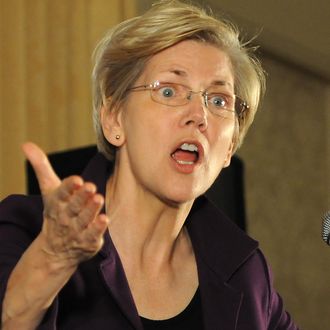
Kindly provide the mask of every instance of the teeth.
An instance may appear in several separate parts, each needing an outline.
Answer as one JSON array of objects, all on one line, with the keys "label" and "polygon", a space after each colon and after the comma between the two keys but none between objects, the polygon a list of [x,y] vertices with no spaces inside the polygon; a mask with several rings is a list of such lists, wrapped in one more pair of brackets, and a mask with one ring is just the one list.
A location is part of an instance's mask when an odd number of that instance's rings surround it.
[{"label": "teeth", "polygon": [[180,147],[181,150],[193,152],[198,152],[198,148],[197,146],[193,144],[183,143]]},{"label": "teeth", "polygon": [[176,160],[177,163],[185,165],[190,165],[194,164],[194,162],[188,161]]}]

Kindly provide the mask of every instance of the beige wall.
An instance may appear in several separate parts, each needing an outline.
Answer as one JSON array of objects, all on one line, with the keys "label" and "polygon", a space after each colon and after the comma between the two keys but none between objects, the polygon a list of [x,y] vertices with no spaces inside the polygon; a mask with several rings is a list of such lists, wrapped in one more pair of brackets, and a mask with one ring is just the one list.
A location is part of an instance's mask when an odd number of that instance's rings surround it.
[{"label": "beige wall", "polygon": [[60,150],[93,143],[94,139],[91,116],[91,96],[90,89],[91,53],[97,41],[109,27],[130,16],[135,15],[135,0],[18,0],[0,0],[0,195],[0,199],[13,192],[25,192],[25,181],[23,163],[23,156],[20,150],[20,145],[27,140],[35,141],[47,151]]},{"label": "beige wall", "polygon": [[284,298],[286,305],[303,329],[322,330],[328,328],[330,323],[329,304],[330,286],[329,282],[330,266],[330,248],[325,245],[320,238],[321,226],[321,216],[330,206],[329,157],[330,153],[329,134],[330,121],[329,84],[307,72],[266,56],[262,60],[268,75],[268,86],[264,102],[253,126],[242,148],[239,153],[245,162],[246,170],[245,178],[249,233],[259,241],[274,271],[276,286]]}]

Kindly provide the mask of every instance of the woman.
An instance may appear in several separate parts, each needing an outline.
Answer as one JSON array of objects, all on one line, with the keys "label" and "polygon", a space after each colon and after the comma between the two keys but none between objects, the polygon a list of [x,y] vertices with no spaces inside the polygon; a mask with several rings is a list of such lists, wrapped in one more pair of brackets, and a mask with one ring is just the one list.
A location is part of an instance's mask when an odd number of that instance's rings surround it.
[{"label": "woman", "polygon": [[94,93],[94,118],[100,152],[90,163],[81,177],[75,176],[60,181],[50,166],[44,153],[35,145],[27,143],[23,148],[37,175],[43,198],[16,196],[4,200],[0,209],[2,329],[257,329],[297,329],[283,308],[281,299],[273,289],[268,266],[256,243],[237,228],[201,195],[208,189],[224,167],[228,166],[232,155],[241,143],[256,111],[264,79],[260,65],[239,42],[236,31],[227,23],[217,20],[198,8],[176,1],[164,1],[155,5],[144,15],[124,22],[113,29],[100,43],[96,51],[93,75]]}]

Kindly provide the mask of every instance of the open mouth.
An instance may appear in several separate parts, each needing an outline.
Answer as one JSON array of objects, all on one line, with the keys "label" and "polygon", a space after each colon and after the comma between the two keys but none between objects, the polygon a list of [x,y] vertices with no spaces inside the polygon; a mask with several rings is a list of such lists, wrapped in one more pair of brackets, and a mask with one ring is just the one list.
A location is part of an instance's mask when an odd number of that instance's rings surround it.
[{"label": "open mouth", "polygon": [[182,165],[192,165],[196,163],[198,163],[197,162],[199,158],[199,152],[198,147],[196,144],[192,143],[184,143],[172,153],[171,156],[176,162]]}]

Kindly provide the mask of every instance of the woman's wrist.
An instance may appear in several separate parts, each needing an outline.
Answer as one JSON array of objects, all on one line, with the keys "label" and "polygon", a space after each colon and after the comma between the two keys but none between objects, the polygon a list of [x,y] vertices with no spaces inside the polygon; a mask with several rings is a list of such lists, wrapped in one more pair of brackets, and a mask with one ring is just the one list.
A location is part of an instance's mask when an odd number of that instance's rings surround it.
[{"label": "woman's wrist", "polygon": [[6,324],[22,324],[26,321],[26,324],[38,324],[49,307],[50,307],[58,293],[68,281],[77,268],[78,262],[71,260],[66,260],[62,257],[50,252],[47,242],[47,238],[41,234],[36,238],[25,252],[13,270],[9,278],[3,304],[2,317],[2,327]]},{"label": "woman's wrist", "polygon": [[39,262],[41,263],[37,266],[42,268],[48,276],[57,276],[62,274],[62,276],[66,274],[72,275],[77,268],[80,261],[74,256],[70,255],[70,253],[65,251],[61,252],[56,252],[50,244],[51,240],[47,237],[41,232],[34,242],[35,246],[34,247],[37,251],[40,257]]}]

